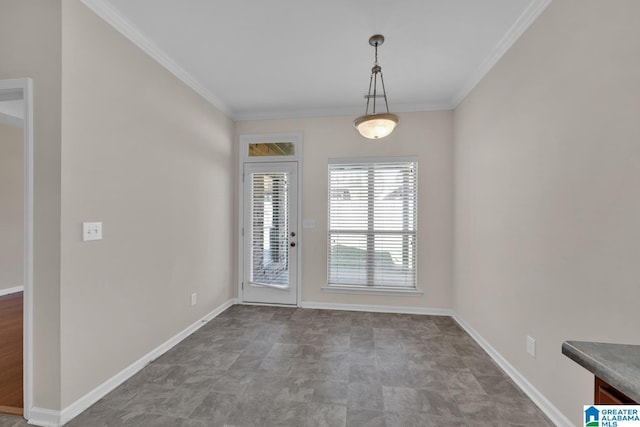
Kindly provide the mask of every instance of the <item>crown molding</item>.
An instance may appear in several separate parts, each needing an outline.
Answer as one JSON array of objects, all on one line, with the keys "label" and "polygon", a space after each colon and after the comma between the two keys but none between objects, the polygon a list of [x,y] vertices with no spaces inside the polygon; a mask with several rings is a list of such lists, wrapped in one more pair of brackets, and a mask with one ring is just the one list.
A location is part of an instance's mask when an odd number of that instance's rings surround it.
[{"label": "crown molding", "polygon": [[171,57],[148,38],[132,23],[118,12],[114,7],[104,0],[81,0],[85,5],[100,17],[170,72],[177,78],[183,82],[198,94],[233,120],[234,117],[231,109],[194,77],[174,61]]},{"label": "crown molding", "polygon": [[[331,108],[309,109],[287,110],[268,112],[239,112],[234,115],[233,120],[238,121],[266,120],[279,119],[313,118],[322,117],[347,116],[361,116],[364,112],[362,106],[355,107],[339,107]],[[391,113],[397,113],[452,110],[455,107],[449,103],[434,103],[432,104],[394,104]]]},{"label": "crown molding", "polygon": [[279,119],[288,119],[337,116],[362,114],[361,108],[345,107],[338,107],[334,108],[303,109],[293,110],[267,111],[257,111],[239,112],[235,114],[233,120],[238,121],[266,120]]},{"label": "crown molding", "polygon": [[[210,103],[224,113],[234,121],[267,120],[274,119],[287,119],[352,115],[357,116],[362,114],[362,107],[346,107],[290,110],[286,109],[278,111],[235,112],[200,82],[177,63],[165,52],[147,37],[132,23],[121,14],[106,0],[81,0],[86,6],[184,83]],[[456,108],[460,103],[476,86],[553,0],[534,0],[509,30],[484,59],[479,67],[469,75],[466,81],[449,102],[440,102],[425,104],[406,104],[394,105],[393,112],[410,112],[452,110]]]},{"label": "crown molding", "polygon": [[450,103],[455,109],[462,101],[475,87],[496,64],[538,17],[547,7],[553,0],[534,0],[502,38],[490,52],[480,65],[468,78],[465,83],[452,99]]}]

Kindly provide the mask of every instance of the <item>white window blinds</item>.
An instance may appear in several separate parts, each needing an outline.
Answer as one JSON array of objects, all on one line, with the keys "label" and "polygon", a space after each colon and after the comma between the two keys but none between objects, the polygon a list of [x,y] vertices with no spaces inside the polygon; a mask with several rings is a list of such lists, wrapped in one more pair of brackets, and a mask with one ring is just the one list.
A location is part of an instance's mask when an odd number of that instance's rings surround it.
[{"label": "white window blinds", "polygon": [[330,161],[328,172],[329,184],[328,216],[329,220],[328,241],[328,280],[330,287],[339,285],[416,289],[417,188],[417,161],[413,159],[366,159],[362,161]]},{"label": "white window blinds", "polygon": [[288,193],[289,173],[285,172],[250,173],[251,191],[251,259],[250,282],[267,286],[288,287],[289,218],[288,205],[289,207]]}]

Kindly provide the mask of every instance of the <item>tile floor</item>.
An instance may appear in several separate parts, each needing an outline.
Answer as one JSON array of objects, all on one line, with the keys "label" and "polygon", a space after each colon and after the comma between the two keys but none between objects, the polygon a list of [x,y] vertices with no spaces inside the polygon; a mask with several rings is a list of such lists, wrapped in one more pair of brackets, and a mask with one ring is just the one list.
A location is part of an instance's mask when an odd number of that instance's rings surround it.
[{"label": "tile floor", "polygon": [[[541,412],[492,361],[484,351],[449,317],[244,306],[233,306],[151,364],[69,423],[68,427],[137,426],[171,427],[242,426],[408,426],[553,426]],[[27,426],[19,419],[0,416],[0,427]]]}]

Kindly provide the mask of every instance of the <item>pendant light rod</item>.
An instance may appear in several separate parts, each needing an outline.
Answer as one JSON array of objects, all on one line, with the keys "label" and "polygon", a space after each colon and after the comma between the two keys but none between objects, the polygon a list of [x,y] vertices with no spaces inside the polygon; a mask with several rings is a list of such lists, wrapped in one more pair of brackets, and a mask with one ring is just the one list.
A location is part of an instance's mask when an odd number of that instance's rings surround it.
[{"label": "pendant light rod", "polygon": [[[370,95],[371,93],[371,89],[373,81],[374,76],[373,72],[370,77],[370,80],[368,94],[370,94],[366,96],[367,101],[365,111],[365,115],[367,115],[369,110],[369,103],[372,96]],[[374,96],[373,96],[374,98],[376,97]]]},{"label": "pendant light rod", "polygon": [[[373,108],[372,113],[376,114],[377,83],[377,74],[381,72],[381,68],[378,63],[378,47],[384,43],[384,36],[378,34],[373,36],[369,40],[369,44],[374,47],[374,65],[372,69],[371,79],[373,79]],[[368,114],[368,103],[367,108],[365,114]],[[370,84],[369,95],[371,92],[371,86]],[[386,93],[384,95],[386,100]],[[388,111],[388,105],[387,107],[387,113]]]},{"label": "pendant light rod", "polygon": [[372,70],[372,74],[374,77],[374,82],[373,101],[373,114],[377,113],[376,112],[376,105],[377,85],[377,75],[376,66],[374,66]]},{"label": "pendant light rod", "polygon": [[383,90],[383,94],[386,108],[387,112],[389,112],[388,102],[387,99],[385,86],[382,72],[380,70],[380,78]]}]

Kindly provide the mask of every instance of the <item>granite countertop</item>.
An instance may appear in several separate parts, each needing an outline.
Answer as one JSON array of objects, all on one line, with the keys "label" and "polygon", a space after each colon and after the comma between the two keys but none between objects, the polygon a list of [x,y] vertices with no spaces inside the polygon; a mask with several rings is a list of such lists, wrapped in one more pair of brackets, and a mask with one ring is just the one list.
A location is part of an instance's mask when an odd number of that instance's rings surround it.
[{"label": "granite countertop", "polygon": [[635,401],[640,403],[640,345],[631,345],[576,341],[567,341],[562,344],[562,353]]}]

